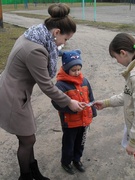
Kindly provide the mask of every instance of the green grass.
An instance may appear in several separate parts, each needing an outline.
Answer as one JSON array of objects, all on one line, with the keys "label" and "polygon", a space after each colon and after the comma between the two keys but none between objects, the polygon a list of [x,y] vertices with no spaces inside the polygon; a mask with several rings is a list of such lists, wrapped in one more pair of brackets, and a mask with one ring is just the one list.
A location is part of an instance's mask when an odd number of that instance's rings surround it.
[{"label": "green grass", "polygon": [[25,30],[25,28],[21,28],[16,26],[4,23],[4,29],[0,29],[0,72],[4,69],[7,59],[8,56],[16,40]]},{"label": "green grass", "polygon": [[135,25],[131,24],[123,24],[119,23],[103,22],[92,21],[82,20],[75,20],[77,24],[85,24],[85,25],[94,27],[102,29],[106,29],[116,31],[121,31],[125,32],[123,31],[130,32],[134,32],[135,30]]}]

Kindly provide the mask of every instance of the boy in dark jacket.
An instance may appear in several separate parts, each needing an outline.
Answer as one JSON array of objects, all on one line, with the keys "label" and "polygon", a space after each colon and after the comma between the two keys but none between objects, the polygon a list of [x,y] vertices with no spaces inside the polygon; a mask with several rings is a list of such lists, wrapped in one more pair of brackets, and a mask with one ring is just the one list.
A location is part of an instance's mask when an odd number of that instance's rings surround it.
[{"label": "boy in dark jacket", "polygon": [[86,133],[89,126],[92,121],[93,120],[91,119],[97,115],[96,110],[94,106],[90,106],[89,103],[94,101],[94,99],[92,91],[90,84],[87,79],[83,77],[83,75],[81,71],[82,65],[82,60],[80,56],[81,52],[78,50],[72,50],[74,51],[70,51],[62,52],[61,57],[62,55],[62,66],[59,71],[57,75],[57,81],[56,86],[66,94],[72,99],[77,100],[81,102],[84,102],[89,105],[85,107],[83,111],[79,112],[75,112],[71,111],[68,107],[62,108],[57,105],[53,100],[52,103],[54,106],[59,112],[63,133],[62,142],[62,151],[61,164],[62,166],[68,173],[73,174],[75,173],[72,164],[81,172],[85,172],[85,169],[81,161],[82,153],[83,155],[84,146],[86,139]]}]

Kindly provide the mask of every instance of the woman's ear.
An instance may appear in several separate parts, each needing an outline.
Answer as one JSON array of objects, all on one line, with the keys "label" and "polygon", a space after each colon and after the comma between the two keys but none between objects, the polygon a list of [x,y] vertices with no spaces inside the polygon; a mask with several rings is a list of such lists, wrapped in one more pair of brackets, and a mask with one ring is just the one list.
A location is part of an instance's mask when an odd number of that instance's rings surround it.
[{"label": "woman's ear", "polygon": [[55,37],[60,34],[60,29],[56,28],[53,30],[53,36]]}]

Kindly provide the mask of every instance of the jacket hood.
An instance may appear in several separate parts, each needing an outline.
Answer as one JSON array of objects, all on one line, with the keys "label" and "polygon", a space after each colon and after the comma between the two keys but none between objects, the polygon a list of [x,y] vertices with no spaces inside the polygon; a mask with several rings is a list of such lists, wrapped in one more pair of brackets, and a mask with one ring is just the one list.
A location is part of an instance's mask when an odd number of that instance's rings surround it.
[{"label": "jacket hood", "polygon": [[79,76],[71,76],[64,71],[62,67],[61,67],[56,77],[57,81],[62,80],[60,81],[65,81],[73,83],[77,85],[77,84],[80,85],[82,84],[83,80],[83,75],[81,72]]}]

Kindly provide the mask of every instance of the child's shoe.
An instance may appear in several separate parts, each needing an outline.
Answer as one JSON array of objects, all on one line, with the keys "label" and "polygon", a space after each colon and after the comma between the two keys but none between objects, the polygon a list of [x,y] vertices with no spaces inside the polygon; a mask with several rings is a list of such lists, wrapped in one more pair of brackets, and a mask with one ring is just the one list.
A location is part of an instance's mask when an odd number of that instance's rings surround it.
[{"label": "child's shoe", "polygon": [[68,173],[73,175],[74,173],[75,175],[75,172],[72,165],[70,164],[66,165],[62,164],[61,165],[66,172],[68,172]]},{"label": "child's shoe", "polygon": [[77,169],[81,172],[85,172],[85,169],[82,163],[83,162],[78,161],[80,162],[76,162],[74,161],[73,163],[76,168]]}]

